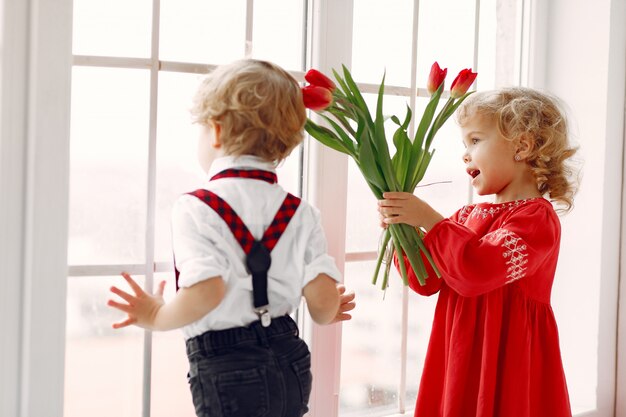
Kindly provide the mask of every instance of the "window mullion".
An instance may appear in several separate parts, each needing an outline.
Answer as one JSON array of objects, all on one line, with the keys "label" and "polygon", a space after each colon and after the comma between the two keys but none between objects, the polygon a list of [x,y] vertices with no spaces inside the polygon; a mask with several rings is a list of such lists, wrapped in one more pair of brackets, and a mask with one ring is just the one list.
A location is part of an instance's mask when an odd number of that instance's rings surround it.
[{"label": "window mullion", "polygon": [[[160,0],[153,0],[151,46],[149,128],[148,159],[146,223],[145,246],[145,288],[148,293],[153,293],[155,246],[156,179],[157,124],[158,106],[159,47],[160,15]],[[145,331],[144,336],[142,411],[143,417],[151,417],[151,389],[152,335],[151,331]]]}]

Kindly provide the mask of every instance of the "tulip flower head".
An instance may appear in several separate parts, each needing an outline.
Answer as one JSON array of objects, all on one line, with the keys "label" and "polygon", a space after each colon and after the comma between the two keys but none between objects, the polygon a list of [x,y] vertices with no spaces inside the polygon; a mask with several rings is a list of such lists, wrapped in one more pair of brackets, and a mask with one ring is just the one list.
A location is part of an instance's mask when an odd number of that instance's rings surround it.
[{"label": "tulip flower head", "polygon": [[477,73],[472,72],[470,68],[461,70],[453,82],[451,86],[450,95],[453,99],[459,98],[464,95],[477,77]]},{"label": "tulip flower head", "polygon": [[303,100],[305,107],[314,111],[319,111],[324,109],[330,106],[333,100],[332,92],[328,89],[320,86],[314,85],[309,85],[302,88],[302,92]]},{"label": "tulip flower head", "polygon": [[427,90],[430,95],[437,91],[439,87],[444,81],[447,74],[447,68],[442,70],[439,65],[438,62],[434,62],[431,68],[431,71],[427,83]]},{"label": "tulip flower head", "polygon": [[305,80],[314,86],[317,86],[325,88],[331,91],[331,92],[335,90],[336,86],[334,82],[329,78],[325,75],[319,71],[314,69],[310,69],[304,76]]}]

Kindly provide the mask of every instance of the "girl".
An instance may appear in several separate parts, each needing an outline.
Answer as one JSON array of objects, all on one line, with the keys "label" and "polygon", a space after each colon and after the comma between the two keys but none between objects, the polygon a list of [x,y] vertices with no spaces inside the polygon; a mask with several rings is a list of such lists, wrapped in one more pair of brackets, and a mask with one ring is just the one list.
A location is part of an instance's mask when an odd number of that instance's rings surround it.
[{"label": "girl", "polygon": [[439,294],[432,331],[416,405],[415,417],[570,417],[571,411],[560,352],[557,327],[550,303],[550,295],[559,251],[560,223],[549,199],[566,211],[571,210],[574,189],[566,162],[576,152],[568,144],[567,122],[555,98],[528,88],[506,88],[498,91],[475,93],[463,103],[457,115],[466,149],[462,157],[472,184],[478,195],[494,195],[494,202],[467,205],[446,220],[425,202],[409,193],[386,192],[378,207],[383,224],[405,223],[427,231],[424,241],[441,273],[439,280],[431,269],[425,286],[420,286],[407,260],[403,260],[408,269],[411,288],[423,295]]},{"label": "girl", "polygon": [[238,417],[265,416],[299,417],[306,413],[311,386],[310,355],[306,344],[299,338],[296,324],[289,316],[305,297],[312,319],[322,325],[350,319],[348,311],[354,308],[354,295],[337,283],[342,278],[333,260],[326,251],[326,242],[317,210],[284,190],[277,182],[275,167],[302,141],[306,115],[298,82],[283,69],[269,62],[247,59],[219,67],[206,77],[196,94],[192,114],[201,128],[198,150],[200,164],[210,178],[203,189],[181,196],[174,206],[172,217],[173,243],[179,290],[171,303],[162,301],[164,281],[154,296],[145,293],[128,274],[122,274],[132,288],[134,295],[112,286],[111,290],[127,303],[109,300],[109,305],[126,313],[127,318],[113,326],[119,328],[132,324],[154,330],[183,329],[190,364],[189,381],[196,412],[199,417]]}]

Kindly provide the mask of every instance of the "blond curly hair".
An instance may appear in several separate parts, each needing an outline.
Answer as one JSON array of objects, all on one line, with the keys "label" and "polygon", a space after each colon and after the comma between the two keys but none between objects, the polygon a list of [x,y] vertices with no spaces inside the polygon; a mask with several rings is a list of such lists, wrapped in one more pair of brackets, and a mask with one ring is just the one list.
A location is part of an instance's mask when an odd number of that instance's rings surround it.
[{"label": "blond curly hair", "polygon": [[248,154],[254,155],[271,162],[278,163],[287,157],[295,147],[304,140],[303,127],[306,120],[306,113],[299,84],[289,73],[277,65],[265,61],[250,59],[245,59],[218,67],[206,76],[200,85],[193,100],[191,111],[194,122],[202,124],[213,122],[221,126],[221,140],[225,154],[237,156]]},{"label": "blond curly hair", "polygon": [[500,133],[507,139],[514,141],[522,137],[530,138],[532,149],[527,161],[537,182],[537,188],[542,195],[547,196],[556,203],[561,211],[570,211],[573,205],[573,197],[577,190],[577,182],[576,173],[570,159],[578,149],[570,145],[567,119],[560,100],[548,94],[534,89],[521,87],[511,87],[497,90],[475,93],[468,97],[459,108],[456,117],[461,127],[465,121],[477,114],[495,118]]}]

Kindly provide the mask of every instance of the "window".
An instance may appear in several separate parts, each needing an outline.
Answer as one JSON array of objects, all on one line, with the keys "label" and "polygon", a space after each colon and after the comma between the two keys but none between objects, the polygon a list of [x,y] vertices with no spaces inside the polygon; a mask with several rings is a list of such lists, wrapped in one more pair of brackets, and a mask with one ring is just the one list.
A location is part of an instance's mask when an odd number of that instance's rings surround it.
[{"label": "window", "polygon": [[[67,312],[65,416],[194,416],[185,376],[187,366],[182,337],[178,332],[152,334],[133,328],[113,332],[109,325],[121,316],[105,306],[109,286],[123,283],[117,274],[126,269],[149,289],[162,279],[169,280],[167,298],[173,294],[169,232],[169,208],[179,194],[200,187],[203,179],[195,163],[195,131],[188,114],[189,102],[201,74],[222,63],[246,56],[276,61],[301,80],[303,71],[324,57],[330,66],[346,62],[371,103],[376,85],[386,72],[385,110],[390,114],[403,114],[408,103],[419,115],[427,100],[423,86],[431,64],[436,60],[449,69],[448,86],[458,70],[470,66],[479,71],[478,89],[528,82],[523,70],[529,53],[524,31],[528,29],[530,0],[404,0],[382,1],[233,0],[226,2],[151,0],[97,2],[74,0],[69,265]],[[329,244],[344,272],[347,287],[358,291],[358,309],[353,320],[339,329],[319,329],[302,320],[314,354],[315,394],[311,404],[311,416],[387,416],[412,415],[436,298],[414,297],[394,274],[386,293],[370,283],[380,233],[374,199],[354,163],[308,142],[279,169],[279,182],[292,192],[322,203],[323,220],[338,227],[327,228]],[[571,398],[576,412],[593,410],[599,401],[587,375],[598,375],[597,336],[600,320],[598,303],[583,304],[555,298],[556,317],[578,317],[577,325],[561,326],[562,345]],[[451,120],[436,137],[437,154],[419,192],[445,214],[451,214],[462,202],[476,200],[460,168],[461,142],[457,128]],[[576,258],[576,251],[566,249],[562,264]],[[314,182],[337,183],[332,187],[311,187]],[[315,163],[320,153],[333,161]],[[335,10],[347,12],[338,19],[332,17]],[[598,295],[599,283],[589,290]],[[332,176],[346,172],[338,182]],[[326,360],[329,351],[337,360]]]}]

